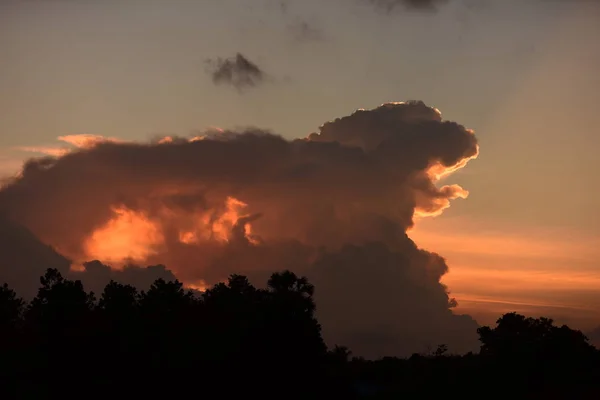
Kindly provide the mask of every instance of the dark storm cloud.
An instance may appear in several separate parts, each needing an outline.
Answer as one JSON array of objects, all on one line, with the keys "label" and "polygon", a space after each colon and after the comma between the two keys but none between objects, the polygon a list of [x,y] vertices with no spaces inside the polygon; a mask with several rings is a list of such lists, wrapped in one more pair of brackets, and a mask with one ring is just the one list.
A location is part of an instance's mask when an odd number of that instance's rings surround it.
[{"label": "dark storm cloud", "polygon": [[[115,239],[124,234],[122,226],[104,238],[108,241],[131,240],[132,249],[145,239],[150,250],[137,265],[167,265],[183,282],[212,284],[234,273],[246,274],[258,283],[273,271],[288,269],[307,276],[315,284],[318,313],[327,342],[348,345],[361,355],[407,354],[445,343],[456,351],[476,348],[475,323],[470,317],[454,315],[451,310],[455,303],[440,280],[449,268],[441,256],[418,248],[407,235],[415,214],[434,214],[446,208],[452,199],[466,196],[466,191],[455,185],[437,187],[436,173],[461,167],[479,152],[475,135],[460,124],[443,120],[439,111],[419,102],[386,104],[325,123],[307,138],[290,141],[257,128],[241,132],[224,131],[191,141],[184,139],[148,144],[100,142],[93,147],[70,152],[60,158],[30,159],[21,176],[0,191],[0,210],[67,257],[79,262],[96,259],[108,264],[112,262],[89,250],[89,239],[119,217],[115,207],[143,216],[146,221],[131,229],[143,229],[126,239]],[[195,224],[209,224],[226,219],[233,206],[241,210],[236,223],[229,227],[228,241],[218,240],[212,224],[211,235],[190,242],[182,239],[182,230],[199,229]],[[134,280],[122,272],[112,272],[96,263],[77,275],[91,286],[102,284],[109,278]],[[228,203],[230,195],[248,205]],[[151,276],[169,273],[155,270]],[[111,247],[102,254],[110,258]]]},{"label": "dark storm cloud", "polygon": [[237,53],[234,57],[226,58],[219,58],[212,60],[207,60],[207,68],[215,85],[230,85],[240,90],[257,86],[263,83],[265,79],[265,72],[257,65],[240,53]]},{"label": "dark storm cloud", "polygon": [[64,276],[74,279],[84,278],[88,289],[98,294],[111,279],[133,285],[144,290],[150,287],[151,283],[158,278],[169,280],[175,279],[173,273],[161,265],[142,268],[127,266],[121,270],[113,270],[97,261],[86,263],[86,272],[70,271],[71,261],[57,252],[50,246],[43,243],[29,230],[6,217],[0,215],[0,241],[1,245],[0,264],[0,283],[7,283],[23,297],[29,299],[35,296],[39,283],[38,278],[49,268],[57,269]]},{"label": "dark storm cloud", "polygon": [[0,283],[7,283],[22,296],[29,298],[35,296],[40,277],[47,268],[55,268],[62,272],[68,272],[71,262],[49,246],[43,243],[29,230],[0,213]]}]

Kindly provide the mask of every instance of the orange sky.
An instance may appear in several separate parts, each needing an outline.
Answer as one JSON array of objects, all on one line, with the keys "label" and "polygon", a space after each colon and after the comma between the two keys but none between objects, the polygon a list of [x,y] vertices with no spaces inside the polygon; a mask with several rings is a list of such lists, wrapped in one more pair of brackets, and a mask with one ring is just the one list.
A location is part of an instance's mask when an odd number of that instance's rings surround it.
[{"label": "orange sky", "polygon": [[600,319],[600,273],[597,262],[600,258],[599,238],[589,236],[577,231],[537,229],[507,225],[501,222],[488,226],[483,226],[463,217],[442,216],[435,219],[421,219],[409,234],[418,245],[436,252],[446,258],[451,270],[443,279],[459,303],[458,311],[472,314],[482,323],[492,323],[503,312],[516,311],[553,317],[560,321],[574,323],[584,328],[594,327]]}]

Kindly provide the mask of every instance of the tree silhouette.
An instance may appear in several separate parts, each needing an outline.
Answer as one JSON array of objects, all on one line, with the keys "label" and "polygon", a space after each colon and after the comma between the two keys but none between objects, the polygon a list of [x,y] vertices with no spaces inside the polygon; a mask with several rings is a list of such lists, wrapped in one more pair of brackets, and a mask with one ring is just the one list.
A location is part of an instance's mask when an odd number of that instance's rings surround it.
[{"label": "tree silhouette", "polygon": [[[586,376],[597,359],[597,353],[594,347],[589,344],[585,335],[564,325],[559,327],[554,325],[554,320],[547,318],[533,318],[514,313],[508,313],[498,319],[496,328],[484,327],[477,329],[482,343],[480,354],[491,362],[497,371],[503,369],[505,377],[509,377],[513,384],[531,391],[539,392],[540,388],[552,387],[553,396],[564,391],[582,390],[587,387]],[[559,383],[569,382],[566,388]]]},{"label": "tree silhouette", "polygon": [[[352,358],[350,349],[338,345],[328,351],[321,335],[321,328],[315,316],[314,287],[307,279],[286,271],[272,274],[265,288],[257,288],[243,275],[234,275],[201,293],[186,290],[181,282],[158,279],[145,292],[112,280],[105,286],[97,302],[93,293],[86,292],[81,282],[65,279],[56,269],[49,269],[41,278],[37,295],[28,305],[6,285],[0,286],[0,380],[3,385],[3,398],[49,398],[79,393],[80,388],[93,391],[92,397],[122,396],[149,397],[173,396],[192,386],[204,396],[230,398],[259,396],[263,398],[424,398],[452,394],[469,397],[468,390],[494,388],[494,395],[515,398],[597,398],[600,394],[600,359],[596,350],[582,333],[565,326],[556,326],[549,318],[530,318],[514,313],[503,314],[494,327],[478,328],[481,344],[480,354],[450,355],[448,347],[441,344],[434,352],[414,355],[408,359],[385,357],[379,360]],[[185,382],[188,376],[194,379],[193,385]]]},{"label": "tree silhouette", "polygon": [[25,303],[23,299],[18,297],[16,292],[9,288],[5,282],[0,288],[0,332],[4,333],[9,329],[15,328],[21,317],[25,307]]},{"label": "tree silhouette", "polygon": [[593,348],[588,342],[586,337],[579,331],[573,330],[564,325],[560,327],[555,326],[552,319],[544,318],[528,318],[516,313],[507,313],[497,320],[496,328],[484,327],[478,328],[481,344],[481,355],[490,355],[502,359],[517,357],[521,360],[548,356],[552,359],[583,355],[591,353]]},{"label": "tree silhouette", "polygon": [[118,357],[126,360],[137,359],[145,353],[141,345],[144,340],[144,332],[142,328],[139,302],[140,296],[136,288],[132,286],[110,281],[103,290],[95,311],[97,322],[94,333],[97,360],[102,365],[111,365],[117,377],[121,373],[126,373],[127,368],[120,368],[125,365],[117,361]]},{"label": "tree silhouette", "polygon": [[9,371],[15,358],[18,358],[19,353],[17,349],[19,342],[19,328],[21,328],[21,320],[25,307],[25,302],[17,296],[16,292],[9,288],[7,284],[3,284],[0,288],[0,371]]}]

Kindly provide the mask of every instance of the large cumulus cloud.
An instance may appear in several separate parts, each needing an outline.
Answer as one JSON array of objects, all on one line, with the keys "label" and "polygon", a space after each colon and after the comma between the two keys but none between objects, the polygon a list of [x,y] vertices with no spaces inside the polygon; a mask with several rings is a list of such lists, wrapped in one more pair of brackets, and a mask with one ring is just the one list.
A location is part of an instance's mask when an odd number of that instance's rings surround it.
[{"label": "large cumulus cloud", "polygon": [[[467,192],[456,185],[439,187],[437,178],[462,166],[479,152],[473,132],[456,123],[443,120],[439,111],[419,102],[385,104],[372,110],[359,110],[349,116],[328,122],[308,137],[290,141],[257,128],[241,132],[218,132],[191,141],[179,138],[147,144],[104,142],[54,158],[29,160],[20,177],[0,191],[0,209],[12,220],[30,229],[38,238],[78,264],[95,258],[119,268],[131,261],[141,265],[166,264],[183,282],[212,284],[232,273],[244,273],[257,280],[276,270],[289,269],[308,276],[315,284],[318,312],[328,342],[346,344],[362,355],[405,354],[444,342],[459,352],[475,344],[475,321],[451,313],[454,303],[440,279],[448,268],[442,256],[420,249],[406,236],[416,214],[438,214],[456,197],[466,197]],[[78,274],[93,283],[101,267],[89,268]]]}]

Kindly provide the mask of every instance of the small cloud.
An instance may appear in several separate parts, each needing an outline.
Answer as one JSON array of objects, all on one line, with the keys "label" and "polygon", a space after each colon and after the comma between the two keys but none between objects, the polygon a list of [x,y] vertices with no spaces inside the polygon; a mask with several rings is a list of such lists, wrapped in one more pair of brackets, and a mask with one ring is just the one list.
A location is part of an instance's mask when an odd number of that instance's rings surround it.
[{"label": "small cloud", "polygon": [[295,40],[301,42],[318,41],[323,40],[324,36],[323,32],[307,21],[301,19],[297,19],[288,26],[288,30]]},{"label": "small cloud", "polygon": [[214,60],[211,59],[207,60],[208,69],[213,81],[217,85],[230,85],[240,90],[251,87],[255,87],[261,84],[265,81],[266,74],[259,66],[251,61],[239,52],[235,57],[225,58],[218,58]]},{"label": "small cloud", "polygon": [[362,0],[370,3],[379,9],[384,11],[388,13],[394,11],[397,7],[402,7],[407,10],[433,11],[437,10],[438,6],[447,2],[449,0]]},{"label": "small cloud", "polygon": [[293,10],[292,10],[289,2],[285,0],[280,0],[273,6],[278,10],[282,19],[286,20],[286,29],[293,39],[298,42],[313,42],[323,40],[326,36],[323,31],[316,22],[316,16],[301,15]]}]

